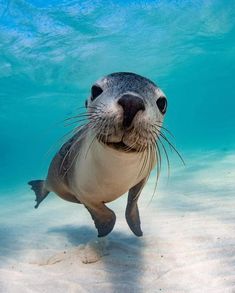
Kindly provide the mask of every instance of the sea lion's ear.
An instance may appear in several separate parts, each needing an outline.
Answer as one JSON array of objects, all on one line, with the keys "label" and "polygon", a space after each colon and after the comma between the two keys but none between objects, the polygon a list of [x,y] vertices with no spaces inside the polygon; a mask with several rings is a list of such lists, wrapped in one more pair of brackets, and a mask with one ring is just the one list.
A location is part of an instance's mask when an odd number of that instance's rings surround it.
[{"label": "sea lion's ear", "polygon": [[88,101],[86,99],[85,104],[86,109],[88,105]]}]

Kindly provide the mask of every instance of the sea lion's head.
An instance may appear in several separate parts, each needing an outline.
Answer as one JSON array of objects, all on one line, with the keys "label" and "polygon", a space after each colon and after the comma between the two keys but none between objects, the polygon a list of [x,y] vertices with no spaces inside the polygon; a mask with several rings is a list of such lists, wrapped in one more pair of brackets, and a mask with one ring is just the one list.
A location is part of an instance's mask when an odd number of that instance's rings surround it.
[{"label": "sea lion's head", "polygon": [[167,100],[165,95],[161,89],[154,83],[150,80],[137,74],[126,72],[119,72],[110,74],[100,79],[93,84],[91,88],[91,94],[85,103],[88,110],[91,128],[100,142],[108,146],[117,150],[129,152],[141,152],[150,147],[155,146],[156,139],[158,138],[167,108]]}]

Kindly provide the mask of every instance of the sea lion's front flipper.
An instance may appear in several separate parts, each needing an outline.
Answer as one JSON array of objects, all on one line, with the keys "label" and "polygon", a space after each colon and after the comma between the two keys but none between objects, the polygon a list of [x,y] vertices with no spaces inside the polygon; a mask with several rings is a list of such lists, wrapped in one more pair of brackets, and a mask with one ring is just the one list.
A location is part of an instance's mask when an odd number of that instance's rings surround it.
[{"label": "sea lion's front flipper", "polygon": [[146,180],[147,179],[143,179],[143,180],[129,190],[128,196],[128,200],[126,210],[125,217],[126,215],[126,220],[132,232],[137,236],[142,236],[143,234],[141,229],[140,220],[137,202],[140,194],[145,184]]},{"label": "sea lion's front flipper", "polygon": [[36,197],[35,201],[37,202],[35,206],[35,208],[38,208],[39,204],[46,198],[49,193],[49,192],[45,187],[45,181],[43,180],[34,180],[27,183],[30,185],[31,185],[31,189],[35,192]]},{"label": "sea lion's front flipper", "polygon": [[115,225],[116,217],[115,213],[110,209],[107,207],[106,207],[103,203],[98,206],[92,207],[85,205],[87,209],[90,213],[93,220],[98,231],[98,237],[103,237],[110,233]]}]

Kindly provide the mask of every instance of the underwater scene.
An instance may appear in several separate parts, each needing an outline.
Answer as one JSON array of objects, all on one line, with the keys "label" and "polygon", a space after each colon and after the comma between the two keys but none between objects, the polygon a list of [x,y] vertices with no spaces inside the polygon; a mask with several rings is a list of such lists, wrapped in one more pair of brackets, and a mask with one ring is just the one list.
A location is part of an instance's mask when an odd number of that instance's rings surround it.
[{"label": "underwater scene", "polygon": [[[209,292],[235,292],[235,101],[235,2],[227,0],[164,1],[158,0],[96,0],[92,1],[68,0],[0,0],[0,253],[0,292],[90,292],[164,292],[168,293]],[[131,122],[139,120],[139,127],[146,128],[147,141],[151,141],[149,127],[141,117],[140,111],[152,113],[150,118],[160,123],[153,133],[159,136],[158,144],[150,147],[156,151],[156,165],[144,186],[138,201],[139,213],[133,214],[137,192],[132,199],[129,218],[126,210],[128,189],[123,182],[129,178],[129,169],[134,172],[137,165],[130,165],[128,160],[114,160],[108,151],[123,153],[123,142],[117,141],[104,145],[104,154],[96,150],[91,165],[86,168],[80,167],[78,174],[81,181],[86,179],[91,190],[107,189],[113,196],[113,200],[102,200],[110,209],[102,210],[100,219],[90,206],[64,200],[52,192],[47,197],[47,189],[37,189],[38,195],[43,200],[35,210],[35,194],[28,182],[32,180],[45,180],[52,158],[84,123],[88,130],[81,138],[87,137],[96,124],[87,122],[91,117],[86,111],[96,111],[108,101],[99,97],[105,95],[104,84],[111,87],[107,95],[110,100],[119,89],[126,100],[118,103],[119,109],[128,109],[128,120],[133,115]],[[111,209],[116,215],[116,224],[97,238],[97,232],[107,228],[106,224],[100,228],[100,222]],[[138,87],[150,97],[151,103],[138,105],[138,112],[133,113],[133,108],[140,99],[135,97],[135,103],[130,97]],[[128,81],[124,78],[112,80],[111,86],[108,78],[102,78],[116,72],[137,74],[153,82],[135,78]],[[94,163],[101,153],[108,171],[92,168]],[[139,160],[138,153],[129,143],[128,149],[135,162]],[[80,160],[86,167],[86,154],[74,156],[76,163]],[[162,100],[156,105],[152,103],[153,96]],[[123,190],[124,196],[116,196],[116,190]],[[152,153],[146,160],[155,161]],[[139,231],[139,215],[143,237]],[[117,168],[118,161],[124,169]],[[71,179],[71,169],[66,176]],[[141,139],[137,137],[135,142],[141,143]],[[138,219],[132,224],[132,216]],[[126,139],[131,139],[132,131]]]}]

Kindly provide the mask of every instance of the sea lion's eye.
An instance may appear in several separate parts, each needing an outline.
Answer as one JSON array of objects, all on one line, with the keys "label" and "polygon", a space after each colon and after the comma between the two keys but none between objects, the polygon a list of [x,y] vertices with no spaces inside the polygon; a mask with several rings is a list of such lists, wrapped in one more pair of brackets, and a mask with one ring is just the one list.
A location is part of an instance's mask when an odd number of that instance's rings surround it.
[{"label": "sea lion's eye", "polygon": [[163,115],[166,113],[167,107],[167,99],[164,97],[160,97],[156,102],[158,107],[160,111]]},{"label": "sea lion's eye", "polygon": [[91,101],[95,100],[103,91],[101,87],[97,85],[93,85],[91,89]]}]

